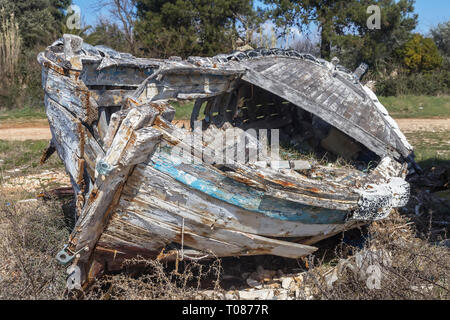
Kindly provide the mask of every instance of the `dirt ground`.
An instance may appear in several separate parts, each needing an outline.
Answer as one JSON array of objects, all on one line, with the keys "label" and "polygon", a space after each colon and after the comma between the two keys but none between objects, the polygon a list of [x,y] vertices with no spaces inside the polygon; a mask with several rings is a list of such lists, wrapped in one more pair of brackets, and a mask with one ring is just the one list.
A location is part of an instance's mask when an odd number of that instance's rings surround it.
[{"label": "dirt ground", "polygon": [[43,119],[41,120],[36,120],[24,122],[12,122],[6,121],[0,123],[0,140],[16,141],[35,140],[47,140],[51,139],[51,135],[47,119]]},{"label": "dirt ground", "polygon": [[440,131],[450,131],[450,119],[418,119],[420,118],[413,119],[409,119],[403,118],[405,119],[395,119],[399,126],[402,131],[406,133],[406,132],[427,131],[431,131],[435,132]]},{"label": "dirt ground", "polygon": [[[0,124],[0,140],[6,140],[10,141],[15,140],[21,141],[30,140],[43,140],[50,139],[51,135],[47,120],[36,120],[36,121],[24,123],[6,123]],[[403,132],[413,132],[422,131],[441,132],[450,131],[450,119],[395,119]],[[186,128],[190,126],[188,120],[174,120],[175,124],[180,127],[185,126]]]}]

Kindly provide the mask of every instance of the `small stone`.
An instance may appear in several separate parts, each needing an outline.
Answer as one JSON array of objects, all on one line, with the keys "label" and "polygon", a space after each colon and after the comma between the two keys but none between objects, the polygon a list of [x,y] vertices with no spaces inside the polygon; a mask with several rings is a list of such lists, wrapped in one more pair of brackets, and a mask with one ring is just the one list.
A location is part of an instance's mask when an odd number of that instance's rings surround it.
[{"label": "small stone", "polygon": [[285,169],[290,169],[290,165],[289,161],[280,161],[274,160],[276,161],[271,161],[270,165],[272,169],[276,170]]},{"label": "small stone", "polygon": [[267,284],[266,283],[265,288],[275,289],[279,289],[281,286],[280,284],[276,282],[272,282],[272,283]]},{"label": "small stone", "polygon": [[294,279],[290,278],[286,277],[288,278],[283,278],[282,281],[282,285],[281,283],[282,288],[286,289],[290,289],[290,288],[294,283]]},{"label": "small stone", "polygon": [[253,165],[263,168],[267,168],[267,161],[257,161],[253,163],[255,164]]},{"label": "small stone", "polygon": [[300,160],[296,160],[294,161],[293,162],[293,169],[296,170],[309,170],[311,169],[311,165],[308,161]]},{"label": "small stone", "polygon": [[17,202],[18,204],[27,203],[37,202],[39,200],[35,199],[28,199],[24,200],[21,200]]},{"label": "small stone", "polygon": [[261,289],[263,290],[258,290],[246,291],[248,290],[243,291],[239,291],[239,299],[246,300],[270,300],[274,298],[274,290],[270,289]]},{"label": "small stone", "polygon": [[293,279],[295,280],[295,281],[297,285],[301,285],[303,282],[303,275],[301,274],[296,275]]},{"label": "small stone", "polygon": [[254,288],[261,289],[263,287],[261,283],[258,281],[254,279],[250,278],[249,277],[246,281],[249,286]]}]

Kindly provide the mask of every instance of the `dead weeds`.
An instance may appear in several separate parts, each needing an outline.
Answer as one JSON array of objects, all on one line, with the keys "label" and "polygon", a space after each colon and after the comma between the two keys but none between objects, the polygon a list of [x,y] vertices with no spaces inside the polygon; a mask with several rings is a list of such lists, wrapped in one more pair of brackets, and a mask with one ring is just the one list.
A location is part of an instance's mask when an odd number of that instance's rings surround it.
[{"label": "dead weeds", "polygon": [[336,299],[343,300],[366,299],[396,299],[450,299],[450,252],[446,246],[434,245],[423,239],[417,238],[414,224],[395,210],[387,220],[371,223],[364,247],[361,249],[341,243],[336,249],[337,264],[331,268],[323,267],[322,261],[311,259],[310,263],[312,267],[305,275],[305,285],[310,287],[315,299]]},{"label": "dead weeds", "polygon": [[7,202],[1,199],[0,210],[0,299],[62,299],[65,287],[65,268],[57,264],[54,258],[57,252],[66,240],[69,234],[61,214],[60,203],[53,201],[44,203],[40,202],[25,203]]}]

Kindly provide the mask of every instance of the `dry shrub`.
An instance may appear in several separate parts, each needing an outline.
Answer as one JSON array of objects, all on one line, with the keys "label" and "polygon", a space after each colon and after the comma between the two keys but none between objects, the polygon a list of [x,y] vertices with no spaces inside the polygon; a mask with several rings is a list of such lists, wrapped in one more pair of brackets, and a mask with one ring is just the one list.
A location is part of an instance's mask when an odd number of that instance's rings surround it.
[{"label": "dry shrub", "polygon": [[342,244],[336,254],[338,262],[332,269],[322,266],[316,261],[310,262],[316,265],[306,275],[306,285],[310,287],[315,299],[446,299],[450,298],[450,285],[449,281],[450,271],[450,252],[447,247],[434,245],[425,240],[415,237],[415,231],[411,223],[394,211],[389,219],[373,223],[369,230],[368,238],[364,248],[359,249]]},{"label": "dry shrub", "polygon": [[19,26],[15,19],[14,14],[12,14],[8,17],[3,7],[0,11],[0,74],[4,80],[10,81],[9,80],[16,75],[17,67],[21,51],[21,47],[22,39],[21,41]]},{"label": "dry shrub", "polygon": [[67,239],[69,233],[66,227],[59,203],[55,201],[26,203],[20,204],[8,203],[0,198],[0,299],[62,299],[65,287],[65,267],[60,266],[54,259],[56,253],[60,250]]},{"label": "dry shrub", "polygon": [[202,292],[205,287],[210,288],[215,292],[221,292],[219,284],[221,272],[221,262],[219,258],[212,261],[206,262],[185,261],[176,267],[171,264],[165,264],[157,260],[151,260],[138,257],[138,258],[125,261],[124,266],[124,271],[119,274],[113,275],[107,275],[95,283],[91,289],[83,298],[88,299],[117,300],[177,300],[211,298],[211,296],[205,296]]}]

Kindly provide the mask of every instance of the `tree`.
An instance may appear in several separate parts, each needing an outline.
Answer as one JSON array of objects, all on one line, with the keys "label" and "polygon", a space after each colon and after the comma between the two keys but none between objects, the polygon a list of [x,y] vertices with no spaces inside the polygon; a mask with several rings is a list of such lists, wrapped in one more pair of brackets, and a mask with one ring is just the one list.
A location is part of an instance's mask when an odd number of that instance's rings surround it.
[{"label": "tree", "polygon": [[265,0],[265,3],[271,7],[267,12],[267,17],[273,20],[278,27],[282,30],[280,36],[286,36],[290,28],[294,27],[299,29],[302,32],[308,32],[312,21],[318,27],[320,34],[320,56],[326,59],[330,59],[331,49],[331,41],[334,34],[338,33],[349,24],[347,20],[347,13],[355,1],[339,0]]},{"label": "tree", "polygon": [[101,23],[101,28],[105,29],[102,31],[109,31],[114,32],[116,37],[118,36],[117,31],[120,29],[124,36],[125,41],[128,43],[128,51],[132,53],[132,54],[136,54],[136,40],[134,35],[134,31],[136,20],[136,0],[99,0],[96,6],[98,9],[102,9],[107,8],[111,16],[115,21],[111,23],[107,23],[104,19]]},{"label": "tree", "polygon": [[[352,23],[351,32],[339,35],[335,37],[334,41],[336,49],[335,53],[349,68],[354,68],[361,62],[367,62],[373,71],[389,72],[398,65],[396,51],[406,43],[410,37],[417,24],[417,14],[414,14],[414,0],[378,0],[376,1],[368,0],[358,1],[359,5],[354,6],[349,19]],[[369,30],[367,24],[368,15],[366,11],[367,7],[374,3],[380,7],[381,19],[380,29]]]},{"label": "tree", "polygon": [[440,24],[435,28],[431,29],[431,33],[432,37],[438,48],[444,56],[449,57],[450,57],[450,21],[446,21],[448,22]]},{"label": "tree", "polygon": [[71,0],[23,0],[19,1],[5,0],[0,0],[0,8],[4,8],[8,14],[13,13],[19,24],[21,35],[25,48],[31,48],[37,45],[46,45],[51,42],[56,38],[61,35],[61,25],[65,18],[63,11],[65,9],[71,4]]},{"label": "tree", "polygon": [[425,72],[434,70],[439,67],[442,63],[442,58],[439,53],[437,46],[431,38],[425,38],[419,34],[414,34],[410,40],[406,42],[404,46],[397,51],[402,62],[405,66],[410,72]]},{"label": "tree", "polygon": [[309,53],[315,56],[317,56],[320,52],[320,48],[308,38],[304,38],[300,39],[295,39],[293,43],[289,46],[290,48],[303,53]]},{"label": "tree", "polygon": [[[363,61],[378,69],[380,64],[386,65],[395,50],[406,42],[417,23],[417,15],[413,15],[414,7],[414,0],[302,0],[264,0],[270,7],[266,14],[280,27],[284,27],[280,35],[284,37],[286,30],[292,27],[298,28],[303,32],[308,30],[313,22],[317,26],[321,36],[320,49],[321,57],[329,60],[332,54],[337,56],[349,67],[353,67]],[[367,23],[369,16],[366,9],[371,5],[378,5],[381,10],[381,29],[370,30]]]},{"label": "tree", "polygon": [[136,0],[138,20],[136,24],[136,33],[149,55],[160,57],[167,57],[174,55],[185,57],[192,55],[213,55],[221,52],[228,51],[232,48],[233,39],[237,37],[238,24],[244,21],[243,17],[253,15],[252,0],[171,0],[167,1],[157,0]]},{"label": "tree", "polygon": [[115,23],[108,20],[104,18],[100,18],[100,22],[96,25],[91,33],[84,38],[86,42],[90,43],[92,45],[104,45],[113,49],[120,52],[126,52],[130,51],[130,46],[125,34],[121,28]]}]

